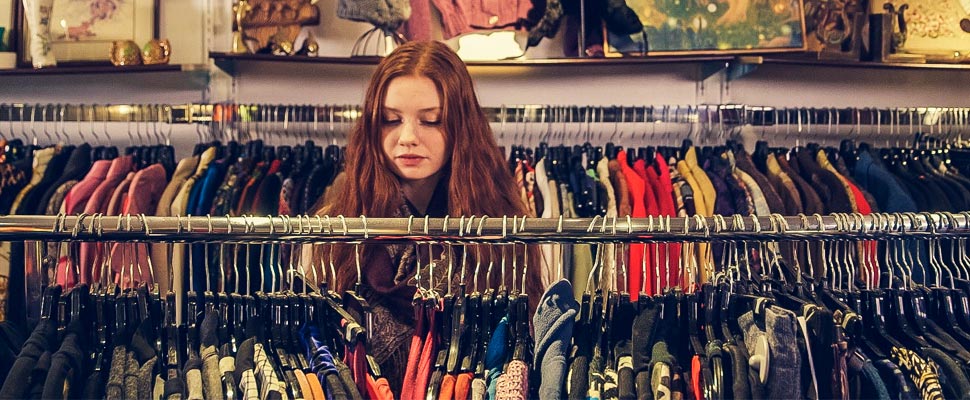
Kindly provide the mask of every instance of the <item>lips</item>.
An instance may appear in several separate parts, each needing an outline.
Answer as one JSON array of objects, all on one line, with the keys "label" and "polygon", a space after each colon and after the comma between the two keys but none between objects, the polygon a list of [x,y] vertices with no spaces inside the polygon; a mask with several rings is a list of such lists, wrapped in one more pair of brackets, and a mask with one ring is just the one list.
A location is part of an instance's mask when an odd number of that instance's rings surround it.
[{"label": "lips", "polygon": [[403,154],[405,155],[400,155],[396,157],[398,163],[404,166],[416,166],[426,159],[426,157],[421,156],[414,154]]}]

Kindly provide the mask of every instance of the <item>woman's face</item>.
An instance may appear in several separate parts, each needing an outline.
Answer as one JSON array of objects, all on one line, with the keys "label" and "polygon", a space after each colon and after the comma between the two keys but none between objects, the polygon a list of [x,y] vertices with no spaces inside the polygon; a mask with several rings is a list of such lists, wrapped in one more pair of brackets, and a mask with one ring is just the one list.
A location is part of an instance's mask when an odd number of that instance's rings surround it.
[{"label": "woman's face", "polygon": [[417,183],[431,177],[435,177],[447,162],[445,134],[441,118],[441,103],[436,86],[429,78],[422,76],[403,76],[392,79],[388,85],[381,120],[383,150],[397,176],[404,182]]}]

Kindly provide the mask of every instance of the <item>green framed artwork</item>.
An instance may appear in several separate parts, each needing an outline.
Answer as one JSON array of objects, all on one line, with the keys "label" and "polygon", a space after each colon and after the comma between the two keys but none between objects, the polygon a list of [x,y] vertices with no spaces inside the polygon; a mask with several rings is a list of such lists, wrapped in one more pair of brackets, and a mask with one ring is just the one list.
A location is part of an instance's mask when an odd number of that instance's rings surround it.
[{"label": "green framed artwork", "polygon": [[701,55],[785,52],[800,52],[806,50],[805,31],[805,20],[802,0],[626,0],[627,5],[636,13],[644,27],[644,32],[631,35],[618,35],[606,31],[604,48],[607,56],[679,55],[696,54]]}]

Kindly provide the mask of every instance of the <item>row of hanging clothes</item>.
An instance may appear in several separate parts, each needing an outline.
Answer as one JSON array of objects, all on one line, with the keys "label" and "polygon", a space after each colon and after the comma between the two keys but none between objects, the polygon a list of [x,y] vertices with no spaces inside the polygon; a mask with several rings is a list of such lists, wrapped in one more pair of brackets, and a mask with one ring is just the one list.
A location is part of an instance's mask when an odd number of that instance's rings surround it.
[{"label": "row of hanging clothes", "polygon": [[[624,147],[619,143],[609,143],[604,146],[549,146],[543,143],[533,149],[514,145],[510,150],[510,167],[514,170],[522,198],[536,214],[542,218],[612,216],[652,217],[734,215],[804,214],[943,211],[956,212],[970,210],[970,180],[965,173],[970,161],[950,158],[953,150],[931,137],[920,134],[906,147],[877,148],[869,143],[844,140],[836,147],[826,147],[813,143],[793,148],[773,147],[766,141],[758,141],[753,152],[748,152],[740,142],[729,140],[719,146],[694,146],[688,139],[679,147]],[[648,264],[648,272],[660,267],[660,273],[630,277],[629,289],[635,300],[640,289],[653,295],[686,282],[707,282],[713,256],[708,246],[699,246],[700,276],[686,277],[677,269],[680,247],[649,245],[630,249],[627,259],[631,265]],[[563,250],[545,248],[544,284],[549,285],[559,276],[567,276],[581,291],[589,273],[593,253],[583,246],[573,246]],[[814,253],[802,252],[802,262]],[[557,256],[566,257],[563,261],[553,262]],[[566,269],[557,271],[559,263]]]},{"label": "row of hanging clothes", "polygon": [[[286,278],[269,291],[245,292],[217,290],[189,294],[180,321],[174,293],[145,283],[126,289],[108,279],[66,288],[57,284],[57,270],[40,296],[39,318],[27,338],[12,336],[11,321],[0,322],[2,366],[8,367],[0,392],[1,398],[242,398],[249,399],[420,398],[453,399],[572,398],[623,399],[677,398],[700,399],[946,399],[970,397],[967,369],[970,343],[970,256],[967,251],[970,214],[871,214],[835,214],[837,234],[820,230],[778,229],[788,222],[776,214],[754,231],[773,230],[771,238],[731,237],[732,230],[750,232],[743,217],[688,218],[681,226],[718,233],[713,244],[724,247],[709,281],[632,298],[624,282],[644,267],[627,263],[621,255],[637,242],[613,239],[608,228],[579,232],[596,252],[590,281],[577,301],[570,280],[559,280],[545,289],[531,317],[523,281],[509,285],[440,286],[419,277],[414,310],[417,318],[400,391],[394,390],[374,358],[371,309],[355,290],[337,294],[328,288],[327,260],[290,262]],[[414,236],[424,243],[471,255],[497,246],[502,259],[483,267],[462,260],[442,267],[461,275],[484,268],[525,275],[514,254],[525,246],[494,235],[477,244],[435,240],[433,235]],[[799,241],[822,250],[824,263],[804,266],[771,249],[783,241]],[[709,238],[684,235],[679,268],[698,270],[686,254]],[[937,269],[937,279],[916,278],[918,269]],[[868,275],[882,271],[886,278],[879,286],[871,286]],[[856,262],[853,252],[859,249],[867,255]],[[4,224],[9,230],[37,228]],[[280,240],[279,234],[267,234],[265,240]],[[599,219],[582,220],[598,227]]]},{"label": "row of hanging clothes", "polygon": [[[567,361],[571,373],[575,364],[577,369],[589,365],[585,373],[582,369],[569,375],[569,387],[552,378],[552,388],[578,388],[567,393],[581,393],[586,381],[586,396],[612,399],[615,393],[618,396],[622,380],[625,398],[630,394],[628,379],[617,374],[615,390],[606,390],[610,370],[617,372],[623,370],[623,376],[630,377],[626,367],[628,358],[615,356],[616,350],[603,352],[602,349],[616,348],[611,332],[619,332],[621,340],[630,331],[630,343],[637,332],[646,330],[621,327],[617,329],[609,328],[610,335],[589,332],[605,331],[619,320],[635,321],[647,307],[640,303],[662,304],[669,294],[674,300],[669,300],[679,319],[664,320],[687,329],[673,329],[664,336],[679,344],[665,344],[669,349],[683,343],[683,333],[690,330],[689,307],[705,310],[714,309],[724,304],[706,307],[695,297],[706,287],[716,299],[733,296],[738,301],[725,300],[728,305],[722,309],[731,310],[730,304],[738,303],[734,311],[751,311],[754,324],[764,331],[766,322],[760,318],[763,309],[778,311],[765,305],[780,302],[776,297],[783,297],[784,291],[775,294],[775,286],[763,287],[764,277],[773,275],[776,278],[785,277],[777,287],[804,278],[804,290],[795,288],[792,297],[811,304],[814,298],[809,289],[826,289],[846,304],[853,304],[844,298],[859,291],[852,287],[853,280],[858,274],[864,286],[886,289],[890,293],[892,287],[905,287],[907,290],[920,288],[912,283],[913,280],[933,289],[942,284],[938,281],[944,274],[941,265],[960,265],[958,256],[944,262],[935,246],[919,245],[913,239],[902,243],[865,241],[854,245],[842,242],[834,246],[827,243],[807,244],[804,242],[768,243],[763,245],[693,242],[691,241],[673,243],[608,243],[603,245],[578,244],[579,245],[553,244],[543,246],[545,283],[549,289],[539,304],[549,303],[532,317],[530,334],[530,316],[520,314],[520,307],[529,301],[515,292],[515,284],[510,294],[494,294],[484,300],[489,308],[487,321],[480,313],[479,323],[467,328],[476,332],[470,341],[478,345],[439,356],[444,347],[437,347],[448,337],[449,343],[470,343],[447,335],[455,320],[454,304],[448,309],[448,295],[455,295],[450,288],[447,293],[435,293],[434,289],[422,291],[425,295],[420,319],[424,323],[417,335],[425,338],[410,350],[418,360],[431,360],[434,353],[434,363],[426,362],[413,367],[422,378],[408,381],[415,385],[408,387],[411,396],[405,394],[402,397],[422,397],[432,391],[432,398],[450,394],[454,398],[468,398],[477,392],[490,397],[489,387],[496,397],[500,386],[510,390],[502,392],[510,395],[523,394],[526,397],[538,397],[545,380],[538,368],[544,357],[529,357],[529,350],[537,354],[548,351],[547,346],[570,349],[563,359]],[[792,196],[813,193],[821,199],[826,192],[827,199],[841,194],[829,192],[834,188],[845,188],[846,205],[836,200],[832,207],[845,207],[848,204],[850,208],[828,209],[827,202],[814,212],[828,212],[838,210],[863,213],[865,210],[858,207],[867,202],[871,210],[891,211],[892,209],[880,209],[876,195],[870,192],[873,201],[866,199],[869,190],[861,181],[852,182],[851,179],[858,179],[853,171],[840,172],[837,166],[832,166],[835,172],[821,165],[828,159],[830,165],[843,159],[848,169],[847,155],[880,153],[879,163],[889,169],[893,158],[883,158],[883,155],[906,154],[910,150],[893,148],[885,151],[861,143],[856,147],[849,141],[838,149],[824,149],[810,145],[796,149],[770,149],[766,144],[758,144],[755,152],[751,155],[734,142],[719,147],[691,146],[690,144],[672,148],[643,148],[621,146],[622,142],[601,147],[590,146],[553,147],[540,145],[531,152],[520,148],[511,148],[510,166],[521,181],[523,200],[535,209],[535,216],[572,218],[605,215],[606,217],[623,217],[622,209],[631,217],[719,215],[726,201],[736,214],[767,215],[771,213],[789,213],[789,200],[780,200],[780,208],[766,200],[771,189],[781,199],[780,189],[775,186],[768,166],[772,157],[781,164],[783,159],[792,164],[791,173],[785,172],[791,181],[800,176],[807,186],[796,185],[794,191],[787,191]],[[44,246],[29,246],[13,242],[9,259],[11,265],[18,262],[25,264],[23,268],[11,267],[9,314],[37,308],[41,303],[50,304],[49,302],[28,303],[18,292],[25,286],[21,283],[26,278],[18,277],[15,271],[52,271],[53,282],[61,284],[64,290],[72,291],[82,282],[90,293],[100,293],[102,287],[116,288],[108,293],[132,293],[144,287],[149,293],[171,293],[153,304],[161,304],[163,310],[172,309],[172,324],[188,332],[200,331],[209,315],[208,305],[218,303],[220,312],[210,319],[209,325],[239,326],[235,315],[271,315],[272,301],[259,299],[259,294],[285,292],[283,282],[291,282],[280,260],[292,260],[299,252],[297,246],[287,243],[270,245],[257,243],[153,244],[112,243],[100,240],[62,246],[53,243]],[[193,155],[174,163],[152,162],[169,158],[154,158],[151,151],[125,151],[126,156],[104,157],[109,160],[108,176],[115,160],[132,157],[120,164],[138,165],[129,168],[121,179],[116,177],[112,184],[105,184],[106,177],[94,184],[94,192],[103,192],[100,202],[108,202],[106,211],[98,210],[89,214],[127,213],[152,215],[152,207],[144,207],[147,213],[123,205],[132,203],[146,192],[152,192],[150,203],[157,200],[155,215],[213,214],[212,215],[262,214],[261,215],[308,213],[313,211],[311,205],[293,208],[285,213],[283,203],[292,208],[291,201],[281,201],[299,190],[289,191],[284,189],[288,179],[292,186],[299,183],[302,175],[283,176],[284,159],[293,160],[293,165],[303,158],[293,154],[318,154],[309,156],[312,161],[301,166],[312,166],[310,175],[302,179],[310,179],[320,165],[330,165],[324,173],[327,180],[315,185],[316,197],[324,195],[327,186],[339,173],[341,154],[336,146],[322,149],[310,143],[302,145],[302,149],[282,146],[261,146],[257,139],[241,144],[201,144],[193,152]],[[707,364],[698,361],[700,372],[686,371],[686,365],[693,369],[693,357],[684,355],[683,349],[667,350],[674,358],[660,367],[672,372],[669,375],[662,374],[658,381],[676,381],[676,371],[680,371],[680,381],[689,382],[691,387],[682,389],[664,389],[651,395],[655,396],[666,390],[671,394],[679,393],[689,398],[707,398],[707,381],[724,380],[724,374],[711,374],[708,380],[703,366]],[[951,180],[961,177],[962,167],[948,158],[947,150],[920,142],[909,156],[898,159],[907,168],[925,158],[930,166],[941,163],[934,171],[940,172],[928,177],[941,191],[946,187],[954,191]],[[118,337],[125,345],[125,351],[136,353],[137,362],[121,362],[122,368],[128,365],[144,366],[152,358],[145,355],[151,354],[126,341],[136,336],[124,330],[131,321],[164,321],[145,317],[152,314],[127,308],[118,316],[117,295],[114,308],[95,307],[89,313],[93,313],[96,321],[99,312],[126,321],[126,327],[109,331],[105,337]],[[264,371],[261,377],[256,373],[256,387],[260,388],[261,394],[264,393],[286,393],[287,398],[295,397],[294,386],[299,387],[300,380],[294,368],[289,369],[295,377],[297,385],[286,381],[288,367],[295,364],[286,360],[271,357],[269,364],[280,381],[266,381],[272,375]],[[367,356],[355,358],[357,345],[329,345],[331,357],[338,358],[352,371],[351,380],[358,385],[357,393],[370,398],[358,383],[375,381],[374,388],[382,375],[372,362],[366,366],[367,373],[357,374],[353,371],[363,371],[355,368],[351,359],[367,360]],[[132,190],[135,176],[129,174],[137,170],[136,174],[158,164],[166,171],[166,181],[154,186],[160,190]],[[354,308],[365,309],[366,307],[356,307],[353,299],[342,294],[328,293],[323,285],[320,292],[328,311],[340,316],[339,320],[345,320],[341,310],[351,313]],[[698,323],[697,335],[691,336],[691,356],[708,357],[706,349],[713,341],[703,335],[714,330]],[[561,309],[558,313],[580,317],[574,322],[576,335],[554,331],[554,338],[564,338],[562,341],[549,341],[551,337],[545,334],[552,328],[537,329],[551,324],[557,329],[571,317],[557,317],[554,321],[540,319],[558,315],[553,308]],[[256,338],[254,341],[267,340],[262,343],[268,354],[285,340],[291,345],[303,337],[281,336],[276,342],[265,332],[262,340],[258,333],[245,332],[232,338]],[[928,353],[919,346],[924,342],[901,342],[900,349],[916,352],[922,363],[929,363]],[[772,371],[761,365],[769,365],[773,368],[784,364],[771,359],[771,364],[761,364],[765,357],[746,357],[747,364],[736,362],[735,366],[754,365],[760,371]],[[277,311],[281,317],[272,319],[271,325],[263,328],[272,332],[275,327],[294,321],[309,321],[300,317],[286,318],[285,315],[293,315]],[[189,360],[176,360],[184,387],[189,387],[186,379],[193,368],[185,368]],[[39,182],[35,187],[48,187],[52,184],[45,182],[47,171],[60,171],[48,167],[42,174],[30,172],[30,183],[39,175]],[[222,304],[231,305],[241,304],[249,308],[239,314],[232,314],[222,309]],[[654,389],[653,385],[634,384],[635,394],[645,396]],[[468,360],[468,367],[455,367],[447,362],[439,365],[438,359]],[[715,182],[719,176],[727,186],[729,177],[734,179],[734,186],[728,186],[728,192],[720,191]],[[307,353],[312,346],[305,344],[295,348],[288,347],[289,355]],[[901,284],[894,284],[889,265],[900,269],[897,275],[906,277]],[[49,373],[42,362],[32,385],[34,389],[44,373]],[[727,167],[718,171],[728,171],[725,175],[716,175],[715,168],[708,168],[725,160]],[[873,307],[881,310],[892,310],[888,300],[877,301]],[[206,292],[224,293],[230,300],[220,303],[219,296],[205,298]],[[639,348],[650,347],[651,355],[659,340],[647,339]],[[965,244],[955,246],[948,242],[940,245],[952,251],[962,251]],[[900,300],[918,295],[918,290],[900,292]],[[899,318],[902,324],[910,322],[905,306],[897,307],[905,318]],[[884,358],[900,367],[900,371],[909,371],[899,364],[903,363],[903,358]],[[819,375],[814,365],[807,370],[815,369],[815,381],[829,379],[824,371]],[[256,300],[235,302],[231,295],[249,296]],[[183,345],[187,352],[199,347],[201,340]],[[823,345],[835,346],[827,340],[830,330],[820,333]],[[894,263],[885,262],[881,268],[877,266],[878,256],[889,257]],[[471,303],[477,288],[471,294],[461,294],[466,305]],[[638,377],[643,372],[643,363],[638,361],[633,369]],[[26,347],[12,346],[11,354],[21,354]],[[341,386],[349,396],[351,386],[343,378]],[[65,343],[59,338],[45,336],[48,343]],[[774,394],[766,387],[768,379],[761,380],[761,391]],[[327,390],[339,390],[332,382],[320,386]],[[809,213],[804,204],[790,213]],[[735,337],[735,345],[738,346],[747,339],[743,330],[740,341]],[[726,271],[730,271],[731,281],[725,288],[724,283]],[[29,149],[30,158],[46,149]],[[231,339],[224,335],[214,343],[222,344]],[[285,390],[267,390],[263,393],[263,387],[285,387]],[[87,173],[77,179],[75,187],[88,178]],[[568,312],[573,308],[570,298],[579,305],[575,313]],[[447,380],[452,382],[451,391],[443,391]],[[323,334],[333,333],[324,326],[317,329]],[[716,336],[723,344],[728,342],[727,335]],[[830,398],[823,394],[812,397],[810,393],[805,395],[806,398]],[[844,390],[832,398],[847,398]],[[896,175],[889,180],[899,183],[903,179]],[[615,310],[626,310],[620,317],[614,316]],[[883,352],[869,358],[892,353],[880,347]],[[761,154],[765,154],[763,171],[760,166]],[[130,176],[132,181],[125,190],[124,182]],[[622,300],[625,291],[630,298],[629,303]],[[806,179],[802,174],[806,169],[812,172]],[[238,358],[238,349],[227,353]],[[914,264],[934,266],[932,268],[914,267]],[[17,321],[23,318],[10,314],[11,320]],[[909,388],[915,387],[915,380],[911,376]],[[226,160],[222,168],[216,168],[220,160]],[[489,361],[488,353],[500,353]],[[899,267],[895,260],[902,259],[904,267]],[[227,386],[239,390],[243,387],[236,384]],[[610,189],[613,192],[613,206],[610,205]],[[925,305],[917,304],[915,310],[925,309]],[[364,311],[356,321],[365,321]],[[156,347],[155,354],[162,355],[161,347]],[[568,285],[558,278],[566,277],[570,282]],[[747,398],[743,391],[735,398]],[[172,201],[163,201],[167,192]],[[265,325],[265,320],[255,319],[260,325]],[[512,307],[510,298],[519,301]],[[933,361],[939,366],[945,359]],[[794,265],[794,272],[784,266]],[[865,271],[857,274],[842,271]],[[599,346],[600,356],[596,357],[596,349]],[[180,393],[187,396],[190,388]],[[158,208],[169,207],[167,213]],[[14,253],[20,245],[22,253]],[[856,190],[846,184],[847,181],[855,186]],[[938,256],[929,257],[930,250]],[[546,215],[558,209],[558,214]],[[898,325],[886,325],[893,330]],[[758,349],[748,349],[753,355]],[[411,363],[406,373],[410,377]],[[307,378],[307,368],[301,368]],[[220,197],[229,201],[219,203]],[[134,303],[141,304],[136,295]],[[255,203],[267,206],[260,209]],[[866,268],[852,268],[855,264]],[[806,273],[800,266],[808,266]],[[757,390],[749,383],[749,390]],[[663,358],[663,352],[658,353],[658,358]],[[479,314],[485,305],[479,305]],[[177,378],[172,385],[179,386]],[[781,182],[784,189],[791,188]],[[76,214],[85,210],[72,210]],[[952,346],[946,350],[959,350]],[[849,394],[849,398],[856,398],[855,394]],[[32,169],[38,164],[29,163]],[[705,179],[711,182],[708,189]],[[718,320],[709,323],[714,327]],[[29,326],[27,323],[12,326]],[[90,197],[84,207],[92,202]],[[376,349],[366,349],[368,354]],[[236,173],[230,173],[234,165]],[[955,289],[952,281],[949,289]],[[856,315],[864,315],[856,309]],[[740,312],[736,320],[745,314]],[[122,332],[120,336],[110,332]],[[831,307],[825,310],[838,311]],[[767,399],[775,395],[764,395]],[[800,191],[805,187],[812,190]],[[0,191],[2,197],[7,191]],[[574,384],[572,377],[578,377]],[[454,296],[451,301],[458,303]],[[897,211],[917,211],[921,209]],[[562,294],[572,293],[571,297]]]},{"label": "row of hanging clothes", "polygon": [[[0,213],[12,215],[98,214],[111,215],[121,214],[166,216],[173,215],[293,215],[310,212],[338,171],[342,162],[342,150],[336,145],[320,146],[311,141],[296,145],[270,146],[258,138],[241,144],[235,141],[198,143],[189,157],[177,159],[172,146],[163,144],[134,145],[121,149],[111,146],[102,146],[57,144],[49,146],[24,145],[21,139],[3,143],[5,151],[0,167]],[[144,267],[151,257],[156,269],[163,275],[171,268],[181,268],[185,261],[193,261],[198,265],[206,264],[204,246],[176,246],[174,256],[162,246],[85,243],[78,248],[79,262],[76,270],[68,267],[66,250],[53,248],[43,250],[41,260],[60,265],[64,273],[58,275],[65,286],[96,281],[113,267],[112,277],[128,288],[138,282],[155,282]],[[0,300],[16,299],[2,310],[22,314],[5,317],[23,321],[20,284],[25,261],[34,259],[20,243],[2,243],[0,247],[0,271],[10,278],[12,295],[0,290]],[[121,260],[137,259],[138,271],[132,274],[121,274]],[[165,291],[168,283],[163,280],[159,283]],[[206,282],[204,275],[196,281]],[[181,254],[193,254],[193,258]]]},{"label": "row of hanging clothes", "polygon": [[[67,287],[58,284],[59,269],[53,270],[47,287],[37,291],[39,314],[26,340],[14,334],[16,325],[10,320],[0,322],[1,373],[6,377],[0,388],[0,398],[309,399],[361,399],[430,398],[452,399],[530,397],[528,386],[533,341],[528,297],[524,293],[525,282],[480,287],[450,286],[438,292],[433,280],[417,275],[420,296],[414,300],[417,323],[407,365],[406,381],[391,384],[372,355],[383,350],[370,347],[373,316],[368,302],[358,295],[361,265],[355,290],[338,293],[329,289],[328,281],[333,275],[333,259],[313,262],[286,260],[277,252],[273,264],[261,264],[259,268],[272,269],[288,263],[289,271],[268,290],[251,292],[245,283],[230,291],[223,285],[211,291],[187,293],[183,304],[172,290],[162,291],[153,282],[124,287],[105,275],[90,284],[80,283]],[[492,259],[486,274],[524,275],[526,266],[519,266],[515,252],[500,250],[502,264]],[[93,216],[92,235],[102,235],[103,216]],[[240,276],[250,277],[238,271],[246,267],[238,263],[230,266]],[[470,267],[465,257],[460,266],[462,277]],[[76,243],[55,242],[50,245],[69,248]],[[224,242],[219,245],[248,245],[252,242]],[[475,272],[486,272],[479,262]],[[280,239],[272,233],[266,239]]]}]

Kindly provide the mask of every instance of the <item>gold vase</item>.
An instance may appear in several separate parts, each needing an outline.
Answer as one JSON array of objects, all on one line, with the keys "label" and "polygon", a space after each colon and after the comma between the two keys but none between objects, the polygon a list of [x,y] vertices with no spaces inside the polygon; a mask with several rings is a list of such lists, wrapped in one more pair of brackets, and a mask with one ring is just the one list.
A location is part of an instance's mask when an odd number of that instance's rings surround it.
[{"label": "gold vase", "polygon": [[142,63],[141,53],[138,45],[134,41],[128,40],[119,40],[113,42],[110,57],[112,63],[116,66],[122,66],[141,65]]},{"label": "gold vase", "polygon": [[171,51],[170,42],[166,39],[153,39],[144,46],[142,50],[142,61],[145,65],[164,64],[169,63]]}]

